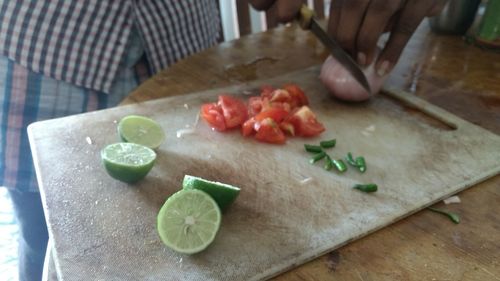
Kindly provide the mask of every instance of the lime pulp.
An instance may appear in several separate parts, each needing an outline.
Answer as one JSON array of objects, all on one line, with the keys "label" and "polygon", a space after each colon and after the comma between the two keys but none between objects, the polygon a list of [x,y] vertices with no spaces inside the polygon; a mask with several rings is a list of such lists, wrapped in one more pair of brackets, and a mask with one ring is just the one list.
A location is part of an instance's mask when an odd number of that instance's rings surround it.
[{"label": "lime pulp", "polygon": [[221,221],[221,213],[217,204],[207,193],[197,190],[183,190],[177,192],[168,198],[160,210],[157,217],[157,231],[163,243],[168,247],[178,252],[188,254],[194,254],[202,251],[208,247],[213,241],[219,229]]},{"label": "lime pulp", "polygon": [[133,143],[115,143],[107,146],[101,151],[101,159],[108,174],[112,177],[118,180],[129,183],[137,182],[146,176],[153,167],[156,157],[156,153],[151,149],[145,146]]},{"label": "lime pulp", "polygon": [[122,140],[126,142],[130,142],[140,144],[148,147],[154,149],[159,147],[163,142],[165,138],[164,132],[160,125],[155,121],[149,118],[143,116],[135,115],[130,115],[121,119],[118,125],[118,132]]}]

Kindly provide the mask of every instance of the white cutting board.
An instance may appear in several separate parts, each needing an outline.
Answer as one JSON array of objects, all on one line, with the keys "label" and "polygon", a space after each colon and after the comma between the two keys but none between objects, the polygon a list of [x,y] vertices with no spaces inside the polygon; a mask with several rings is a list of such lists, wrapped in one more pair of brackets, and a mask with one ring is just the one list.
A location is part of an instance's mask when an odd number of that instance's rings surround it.
[{"label": "white cutting board", "polygon": [[[54,120],[35,123],[29,127],[29,134],[53,243],[59,280],[259,280],[271,277],[396,221],[435,202],[500,172],[500,137],[407,94],[380,95],[363,104],[339,103],[331,98],[318,80],[317,67],[266,80],[224,89],[174,97]],[[313,110],[327,129],[320,137],[311,139],[292,138],[283,146],[263,144],[249,138],[243,138],[238,131],[226,133],[213,132],[202,120],[197,124],[195,134],[176,137],[177,130],[194,125],[201,103],[215,101],[218,94],[224,92],[244,95],[264,84],[280,85],[286,82],[297,82],[308,95]],[[192,256],[178,254],[162,246],[156,232],[156,214],[167,197],[179,189],[185,173],[239,186],[242,190],[236,202],[224,216],[221,228],[214,242],[205,252]],[[158,161],[147,178],[133,186],[111,179],[101,166],[99,152],[107,144],[117,142],[116,121],[129,114],[146,115],[158,121],[166,131],[167,140],[158,150]],[[312,144],[331,138],[337,138],[337,145],[330,153],[338,159],[350,151],[366,158],[368,168],[364,175],[351,168],[344,174],[323,170],[321,165],[309,165],[310,154],[303,150],[304,143]],[[412,114],[396,99],[402,99],[458,129],[448,130],[430,125],[425,118]],[[376,182],[380,190],[373,194],[366,194],[352,189],[353,183]],[[300,183],[307,178],[313,179],[305,184]]]}]

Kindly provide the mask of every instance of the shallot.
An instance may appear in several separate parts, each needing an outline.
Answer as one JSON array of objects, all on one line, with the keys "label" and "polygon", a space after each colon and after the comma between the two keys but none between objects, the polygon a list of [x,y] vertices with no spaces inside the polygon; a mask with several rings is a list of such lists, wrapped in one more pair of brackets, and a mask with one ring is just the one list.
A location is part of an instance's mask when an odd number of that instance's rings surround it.
[{"label": "shallot", "polygon": [[375,70],[375,61],[370,65],[363,69],[363,72],[367,79],[370,86],[371,92],[366,91],[355,79],[337,60],[330,56],[329,56],[323,64],[321,71],[320,78],[323,83],[333,96],[339,99],[347,101],[363,101],[368,99],[378,92],[381,88],[387,76],[379,76]]}]

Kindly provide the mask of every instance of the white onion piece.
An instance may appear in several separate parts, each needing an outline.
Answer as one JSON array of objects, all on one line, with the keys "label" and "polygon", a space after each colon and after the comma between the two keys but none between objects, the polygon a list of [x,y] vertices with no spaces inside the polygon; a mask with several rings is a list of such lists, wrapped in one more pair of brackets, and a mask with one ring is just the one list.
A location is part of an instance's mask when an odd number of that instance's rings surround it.
[{"label": "white onion piece", "polygon": [[457,196],[452,196],[450,197],[443,200],[443,201],[446,205],[456,203],[461,203],[461,201],[459,197]]},{"label": "white onion piece", "polygon": [[200,117],[200,113],[199,110],[195,119],[195,121],[193,125],[194,128],[196,128],[199,122]]},{"label": "white onion piece", "polygon": [[180,138],[185,135],[193,134],[195,131],[195,129],[193,128],[187,128],[185,129],[180,129],[176,131],[176,134],[177,138]]},{"label": "white onion piece", "polygon": [[313,178],[309,177],[305,178],[301,180],[300,179],[300,184],[303,185],[305,185],[311,182],[312,180],[313,182]]}]

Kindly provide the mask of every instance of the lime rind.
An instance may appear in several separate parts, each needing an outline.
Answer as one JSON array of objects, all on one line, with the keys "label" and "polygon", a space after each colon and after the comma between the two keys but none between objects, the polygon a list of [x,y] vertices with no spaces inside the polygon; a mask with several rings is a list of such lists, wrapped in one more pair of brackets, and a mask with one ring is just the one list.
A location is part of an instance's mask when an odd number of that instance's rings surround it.
[{"label": "lime rind", "polygon": [[156,160],[156,153],[151,149],[145,146],[133,143],[115,143],[107,146],[101,151],[101,159],[108,174],[112,177],[123,182],[132,183],[136,182],[144,178],[151,170]]},{"label": "lime rind", "polygon": [[188,254],[194,254],[202,251],[208,247],[213,241],[220,227],[221,219],[221,212],[217,204],[209,195],[202,191],[196,190],[181,190],[168,198],[158,213],[157,222],[157,228],[161,241],[168,247],[178,252]]},{"label": "lime rind", "polygon": [[228,184],[212,181],[206,180],[201,178],[189,175],[185,175],[183,182],[183,189],[190,190],[192,189],[201,190],[209,194],[217,203],[222,211],[225,212],[230,205],[235,201],[240,192],[240,188]]},{"label": "lime rind", "polygon": [[165,140],[165,134],[161,126],[157,122],[152,119],[143,116],[135,115],[128,115],[120,120],[118,127],[118,132],[121,139],[125,142],[130,142],[140,144],[148,147],[154,149],[158,148]]}]

